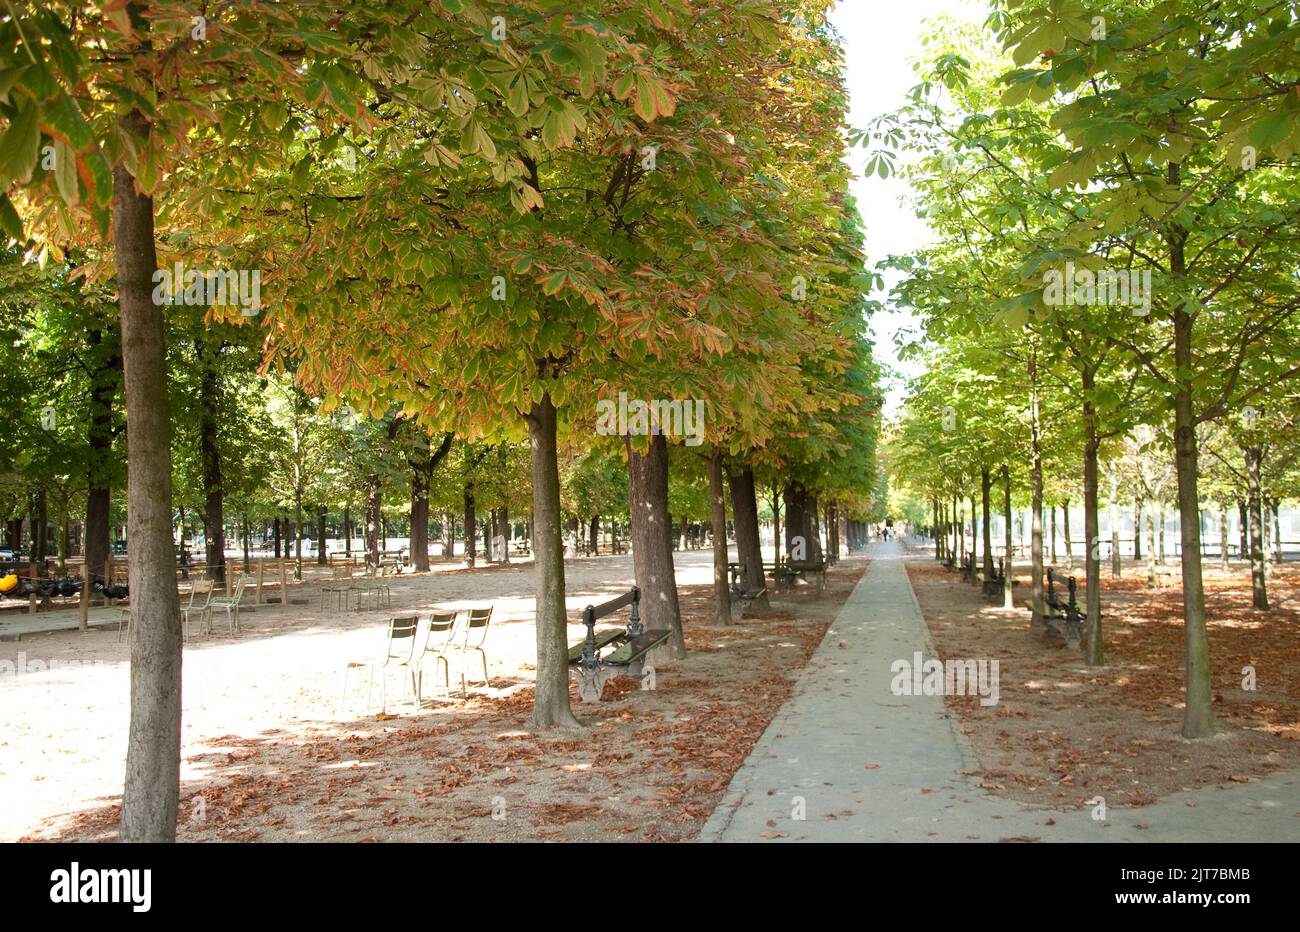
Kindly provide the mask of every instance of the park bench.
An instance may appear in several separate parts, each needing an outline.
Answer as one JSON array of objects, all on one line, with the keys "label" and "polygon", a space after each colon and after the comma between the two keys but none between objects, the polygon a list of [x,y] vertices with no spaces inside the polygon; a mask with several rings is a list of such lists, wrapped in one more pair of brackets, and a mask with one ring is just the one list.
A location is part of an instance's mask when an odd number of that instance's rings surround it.
[{"label": "park bench", "polygon": [[514,554],[518,556],[531,556],[530,542],[526,539],[521,538],[514,541],[512,549]]},{"label": "park bench", "polygon": [[1158,565],[1153,565],[1148,572],[1148,588],[1162,589],[1173,586],[1177,578],[1181,576],[1181,569]]},{"label": "park bench", "polygon": [[1065,637],[1067,645],[1070,649],[1076,649],[1081,645],[1083,636],[1083,617],[1077,602],[1077,581],[1072,575],[1066,579],[1068,593],[1066,602],[1061,601],[1055,588],[1058,577],[1054,569],[1049,567],[1046,571],[1047,587],[1045,598],[1046,603],[1041,612],[1045,626],[1045,634]]},{"label": "park bench", "polygon": [[[980,569],[977,575],[983,585],[983,591],[985,595],[992,598],[999,597],[1002,593],[1005,582],[1005,557],[999,557],[997,563],[990,578],[985,579],[984,571]],[[1018,586],[1019,582],[1013,579],[1012,583],[1013,587]]]},{"label": "park bench", "polygon": [[[599,606],[587,606],[583,613],[583,622],[587,628],[586,639],[570,647],[569,662],[577,677],[580,698],[584,701],[600,701],[606,680],[618,676],[639,677],[642,689],[655,689],[654,667],[645,664],[645,657],[652,650],[667,641],[670,635],[668,630],[642,631],[639,612],[640,590],[635,586],[627,592]],[[627,606],[631,607],[629,623],[625,629],[596,633],[595,624],[598,619],[612,614]],[[601,651],[610,647],[615,649],[602,656]]]},{"label": "park bench", "polygon": [[826,561],[790,561],[787,565],[789,571],[806,580],[809,573],[815,577],[818,593],[824,593],[826,577]]},{"label": "park bench", "polygon": [[740,569],[739,564],[729,563],[731,603],[734,609],[738,609],[742,617],[748,611],[756,604],[762,607],[769,607],[767,597],[768,591],[766,585],[748,588],[742,588],[740,582]]},{"label": "park bench", "polygon": [[963,582],[968,582],[973,584],[976,580],[975,575],[975,560],[973,554],[963,557],[961,568],[961,577]]}]

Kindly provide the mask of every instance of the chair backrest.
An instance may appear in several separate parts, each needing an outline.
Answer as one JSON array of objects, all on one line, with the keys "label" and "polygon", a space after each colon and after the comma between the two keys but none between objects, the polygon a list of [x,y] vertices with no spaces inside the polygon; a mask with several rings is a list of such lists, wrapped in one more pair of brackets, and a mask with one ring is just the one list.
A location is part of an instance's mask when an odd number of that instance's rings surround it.
[{"label": "chair backrest", "polygon": [[250,576],[241,574],[237,579],[234,591],[232,595],[232,599],[236,604],[240,601],[246,587],[251,580]]},{"label": "chair backrest", "polygon": [[189,600],[186,607],[201,607],[206,606],[212,597],[213,589],[213,583],[209,580],[195,580],[191,586]]},{"label": "chair backrest", "polygon": [[469,610],[466,621],[466,643],[474,642],[474,646],[481,646],[484,642],[493,611],[492,605],[488,607]]},{"label": "chair backrest", "polygon": [[454,611],[449,612],[435,612],[430,615],[430,621],[425,643],[425,650],[440,653],[453,641],[460,626],[457,620],[462,616]]},{"label": "chair backrest", "polygon": [[388,631],[388,646],[386,659],[409,659],[413,654],[418,626],[418,616],[402,616],[390,619]]}]

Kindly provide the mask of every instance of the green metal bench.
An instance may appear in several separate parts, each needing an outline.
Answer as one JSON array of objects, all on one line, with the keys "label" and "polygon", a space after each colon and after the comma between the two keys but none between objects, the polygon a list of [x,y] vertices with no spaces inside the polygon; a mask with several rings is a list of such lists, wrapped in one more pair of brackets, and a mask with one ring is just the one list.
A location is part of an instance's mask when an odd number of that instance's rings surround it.
[{"label": "green metal bench", "polygon": [[[635,586],[627,592],[599,606],[586,606],[582,619],[587,628],[586,639],[570,647],[569,662],[577,677],[580,699],[595,702],[601,699],[605,682],[616,676],[639,677],[642,689],[655,689],[654,668],[643,661],[650,651],[667,641],[671,633],[666,630],[642,631],[639,612],[640,590]],[[595,632],[596,621],[629,606],[631,610],[628,626],[624,631]],[[619,645],[603,657],[600,651],[612,645]]]}]

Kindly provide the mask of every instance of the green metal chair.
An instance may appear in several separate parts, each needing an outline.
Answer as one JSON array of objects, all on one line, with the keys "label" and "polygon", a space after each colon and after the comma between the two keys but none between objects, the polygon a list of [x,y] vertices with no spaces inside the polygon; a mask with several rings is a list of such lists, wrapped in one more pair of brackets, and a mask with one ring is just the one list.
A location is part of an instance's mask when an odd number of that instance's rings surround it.
[{"label": "green metal chair", "polygon": [[240,633],[239,616],[240,604],[247,584],[251,581],[251,577],[244,575],[240,575],[236,582],[235,588],[231,596],[215,596],[210,599],[209,632],[211,622],[210,615],[220,608],[225,611],[232,636],[236,636]]},{"label": "green metal chair", "polygon": [[188,626],[191,616],[197,614],[206,634],[211,634],[211,603],[213,598],[214,584],[209,580],[194,580],[191,585],[188,602],[182,608],[184,635],[188,639]]},{"label": "green metal chair", "polygon": [[382,661],[353,661],[348,663],[345,668],[342,694],[340,698],[340,712],[346,707],[348,673],[355,669],[369,669],[366,709],[370,709],[375,671],[381,672],[381,712],[386,712],[386,692],[387,672],[390,667],[400,667],[409,675],[413,708],[418,709],[418,684],[417,679],[419,658],[415,654],[416,637],[419,625],[418,616],[405,616],[391,618],[388,626],[386,651]]},{"label": "green metal chair", "polygon": [[[488,665],[486,655],[483,648],[494,608],[490,607],[470,610],[465,623],[464,640],[455,646],[455,650],[463,655],[473,651],[479,653],[482,660],[484,686],[488,685]],[[462,688],[465,692],[464,667],[462,663]]]},{"label": "green metal chair", "polygon": [[[461,620],[464,616],[459,613],[453,612],[435,612],[430,617],[423,648],[418,659],[417,680],[417,697],[422,700],[423,668],[426,663],[432,663],[435,682],[438,664],[442,665],[444,672],[445,693],[450,697],[450,660],[455,651],[455,643],[464,626]],[[462,676],[462,695],[466,695]]]}]

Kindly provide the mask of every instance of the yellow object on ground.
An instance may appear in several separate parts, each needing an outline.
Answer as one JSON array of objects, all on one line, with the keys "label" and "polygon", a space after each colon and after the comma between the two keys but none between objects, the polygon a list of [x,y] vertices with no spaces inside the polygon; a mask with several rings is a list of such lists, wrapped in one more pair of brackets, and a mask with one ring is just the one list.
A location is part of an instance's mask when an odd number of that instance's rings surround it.
[{"label": "yellow object on ground", "polygon": [[18,583],[18,579],[17,575],[12,573],[0,578],[0,592],[8,592],[14,589]]}]

